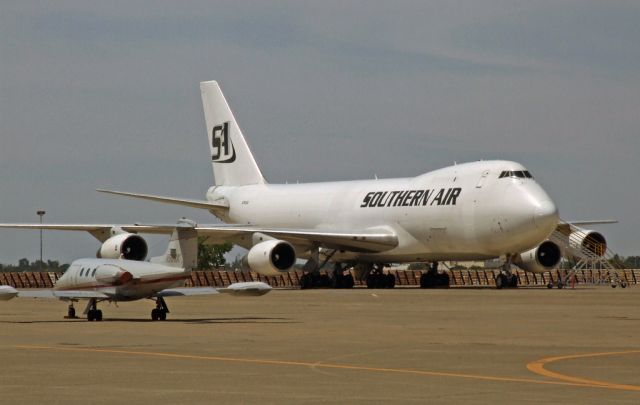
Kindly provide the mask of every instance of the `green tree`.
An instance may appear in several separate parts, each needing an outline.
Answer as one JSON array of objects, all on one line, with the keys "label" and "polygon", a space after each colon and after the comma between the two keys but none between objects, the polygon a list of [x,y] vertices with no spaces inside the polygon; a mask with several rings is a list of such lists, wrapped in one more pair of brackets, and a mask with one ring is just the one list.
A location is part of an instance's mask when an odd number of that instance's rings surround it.
[{"label": "green tree", "polygon": [[206,244],[207,237],[198,237],[198,266],[200,269],[207,270],[224,266],[226,262],[224,255],[232,249],[233,245],[228,242],[221,244],[214,245],[210,244]]}]

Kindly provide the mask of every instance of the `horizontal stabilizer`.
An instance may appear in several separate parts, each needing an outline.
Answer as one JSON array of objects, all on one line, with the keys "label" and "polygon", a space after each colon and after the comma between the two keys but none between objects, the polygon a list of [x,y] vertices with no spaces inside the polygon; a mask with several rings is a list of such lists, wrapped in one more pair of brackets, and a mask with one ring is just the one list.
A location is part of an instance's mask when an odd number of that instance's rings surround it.
[{"label": "horizontal stabilizer", "polygon": [[118,191],[101,189],[97,189],[98,192],[141,199],[152,201],[165,203],[184,206],[200,209],[204,209],[212,211],[224,211],[229,208],[228,204],[223,202],[215,203],[199,200],[189,199],[185,199],[169,197],[145,194]]}]

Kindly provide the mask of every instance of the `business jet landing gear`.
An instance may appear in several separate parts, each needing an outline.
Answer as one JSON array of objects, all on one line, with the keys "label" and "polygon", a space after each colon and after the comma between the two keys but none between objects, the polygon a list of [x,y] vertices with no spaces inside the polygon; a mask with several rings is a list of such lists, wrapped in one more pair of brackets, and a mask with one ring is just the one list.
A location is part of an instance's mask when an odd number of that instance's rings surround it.
[{"label": "business jet landing gear", "polygon": [[379,264],[373,264],[371,272],[367,276],[366,281],[368,289],[394,288],[396,280],[394,274],[384,274],[383,270],[385,265],[377,263]]},{"label": "business jet landing gear", "polygon": [[518,288],[518,279],[517,275],[512,273],[511,270],[512,256],[508,255],[506,260],[502,267],[501,272],[496,276],[495,280],[495,284],[497,289],[508,288]]},{"label": "business jet landing gear", "polygon": [[160,320],[162,321],[166,320],[166,315],[170,312],[166,304],[166,303],[162,297],[158,297],[155,299],[156,303],[156,308],[151,311],[151,317],[152,321],[156,321]]},{"label": "business jet landing gear", "polygon": [[97,308],[97,299],[93,298],[89,300],[89,302],[85,311],[86,312],[88,321],[102,321],[102,311],[98,309]]},{"label": "business jet landing gear", "polygon": [[438,273],[438,262],[433,262],[430,266],[428,271],[422,273],[420,280],[420,288],[449,288],[450,284],[450,275],[446,272]]},{"label": "business jet landing gear", "polygon": [[79,318],[76,316],[76,311],[74,307],[74,302],[72,301],[70,301],[68,308],[67,316],[65,316],[65,319],[75,319]]}]

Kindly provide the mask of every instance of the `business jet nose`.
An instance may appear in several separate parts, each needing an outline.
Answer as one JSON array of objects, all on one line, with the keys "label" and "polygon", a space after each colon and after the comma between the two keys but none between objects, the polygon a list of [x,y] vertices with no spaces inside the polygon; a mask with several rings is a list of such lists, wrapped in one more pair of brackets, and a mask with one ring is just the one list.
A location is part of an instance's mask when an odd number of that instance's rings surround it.
[{"label": "business jet nose", "polygon": [[534,212],[534,222],[537,228],[553,230],[556,227],[559,220],[558,211],[556,205],[552,201],[548,200],[544,200],[538,204]]}]

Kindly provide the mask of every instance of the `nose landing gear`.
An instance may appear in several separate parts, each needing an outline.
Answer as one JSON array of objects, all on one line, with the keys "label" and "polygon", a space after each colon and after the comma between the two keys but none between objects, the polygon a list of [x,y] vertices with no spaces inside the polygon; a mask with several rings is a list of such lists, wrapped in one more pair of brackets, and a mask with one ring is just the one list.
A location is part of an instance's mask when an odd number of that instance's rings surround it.
[{"label": "nose landing gear", "polygon": [[152,321],[156,321],[160,320],[162,321],[166,320],[166,315],[170,312],[166,303],[162,297],[158,297],[155,299],[156,303],[156,308],[151,311],[151,317]]},{"label": "nose landing gear", "polygon": [[513,256],[511,255],[507,255],[505,262],[502,266],[501,272],[496,276],[495,280],[495,284],[497,289],[508,288],[518,288],[518,279],[517,275],[512,273],[511,268]]}]

